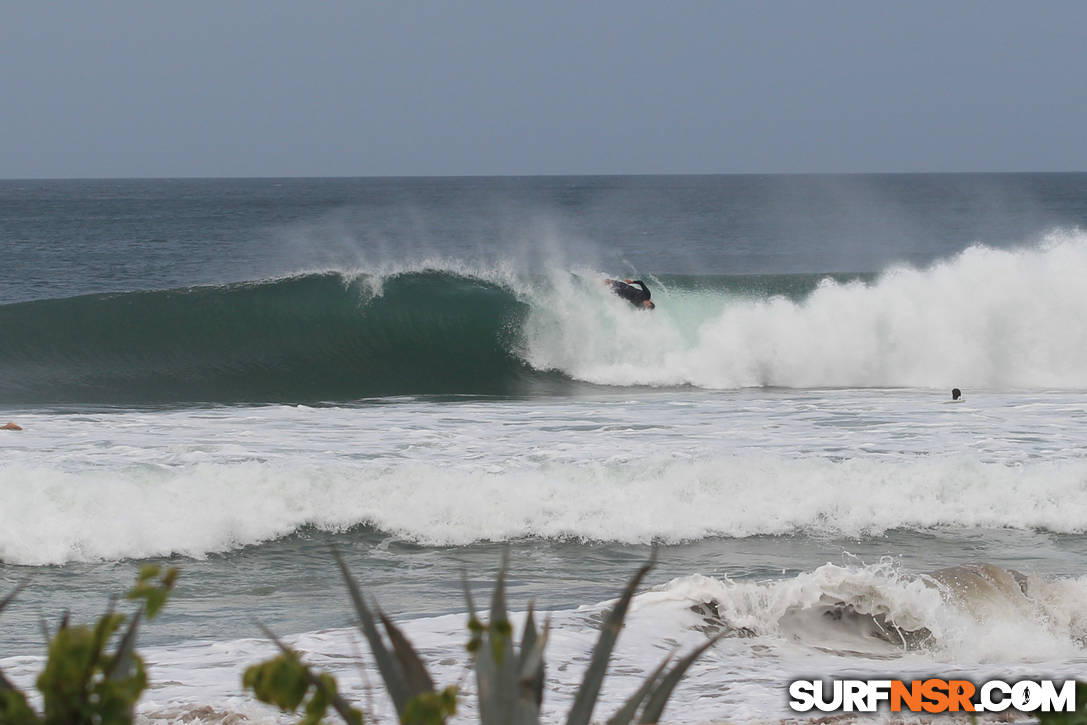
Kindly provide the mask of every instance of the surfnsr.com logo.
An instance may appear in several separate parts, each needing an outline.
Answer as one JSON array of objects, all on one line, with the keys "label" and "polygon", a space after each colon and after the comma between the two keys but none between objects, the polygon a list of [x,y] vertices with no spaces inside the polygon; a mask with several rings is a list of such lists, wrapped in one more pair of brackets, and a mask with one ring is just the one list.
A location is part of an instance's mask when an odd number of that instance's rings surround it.
[{"label": "surfnsr.com logo", "polygon": [[813,709],[825,712],[875,712],[885,703],[892,712],[936,713],[951,712],[1001,712],[1009,709],[1022,712],[1075,712],[1075,680],[1059,681],[1050,680],[1009,682],[992,680],[977,685],[967,680],[930,678],[910,681],[883,679],[857,680],[796,680],[789,684],[789,705],[793,711],[807,712]]}]

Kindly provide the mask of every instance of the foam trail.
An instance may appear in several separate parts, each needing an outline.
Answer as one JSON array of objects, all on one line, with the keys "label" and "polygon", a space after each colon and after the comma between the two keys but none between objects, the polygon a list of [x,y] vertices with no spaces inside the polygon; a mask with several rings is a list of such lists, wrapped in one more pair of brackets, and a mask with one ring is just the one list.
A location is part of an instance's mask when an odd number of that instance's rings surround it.
[{"label": "foam trail", "polygon": [[550,464],[534,467],[454,468],[422,464],[362,467],[345,465],[285,467],[282,463],[199,464],[178,469],[148,465],[112,471],[68,471],[19,465],[0,468],[0,510],[6,513],[0,532],[0,561],[35,565],[181,554],[198,557],[286,536],[307,525],[334,532],[363,524],[424,545],[442,546],[533,537],[643,543],[805,532],[818,535],[873,536],[894,528],[1007,527],[1077,533],[1087,530],[1081,511],[1066,504],[1082,496],[1087,467],[1084,461],[1007,466],[957,458],[940,458],[909,461],[798,459],[741,455],[696,461],[649,459],[632,464]]},{"label": "foam trail", "polygon": [[952,259],[922,270],[899,268],[887,271],[874,282],[841,284],[828,279],[802,301],[776,296],[737,299],[733,296],[681,290],[655,294],[659,307],[653,315],[637,314],[620,306],[600,306],[575,296],[535,308],[527,323],[523,356],[536,368],[560,370],[577,379],[612,385],[689,385],[723,389],[750,386],[821,387],[948,387],[967,383],[972,387],[1087,388],[1087,285],[1087,232],[1052,233],[1038,248],[1010,250],[973,246]]}]

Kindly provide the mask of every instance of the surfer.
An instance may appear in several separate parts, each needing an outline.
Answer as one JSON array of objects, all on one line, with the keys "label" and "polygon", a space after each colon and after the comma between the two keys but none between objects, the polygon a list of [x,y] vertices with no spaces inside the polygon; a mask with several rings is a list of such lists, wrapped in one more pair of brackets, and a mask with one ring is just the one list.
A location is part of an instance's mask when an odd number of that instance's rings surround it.
[{"label": "surfer", "polygon": [[643,281],[627,279],[623,281],[611,279],[607,279],[603,282],[608,285],[614,293],[638,307],[646,309],[655,309],[655,304],[650,300],[651,294],[649,290]]},{"label": "surfer", "polygon": [[951,392],[953,402],[954,401],[959,401],[961,397],[961,390],[957,388],[953,388]]},{"label": "surfer", "polygon": [[0,430],[6,430],[21,431],[22,427],[13,422],[9,421],[6,425],[0,426]]}]

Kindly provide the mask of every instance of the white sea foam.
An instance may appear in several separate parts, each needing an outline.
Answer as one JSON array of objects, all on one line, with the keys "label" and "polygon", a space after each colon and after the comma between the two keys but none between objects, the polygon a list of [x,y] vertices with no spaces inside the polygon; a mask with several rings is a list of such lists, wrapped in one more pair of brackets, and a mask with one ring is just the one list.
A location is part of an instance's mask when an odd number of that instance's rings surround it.
[{"label": "white sea foam", "polygon": [[560,370],[578,379],[611,385],[689,385],[718,389],[752,386],[865,386],[1087,388],[1087,261],[1087,232],[1054,232],[1038,247],[1006,251],[977,245],[926,269],[894,268],[871,283],[838,284],[829,279],[798,303],[782,297],[747,299],[657,290],[658,309],[650,315],[617,301],[605,304],[606,290],[566,288],[536,307],[525,328],[523,356],[536,368]]},{"label": "white sea foam", "polygon": [[[784,694],[789,680],[817,673],[824,676],[915,677],[938,675],[974,679],[1076,676],[1087,656],[1083,646],[1087,579],[1027,579],[1023,588],[991,585],[1015,573],[985,565],[931,573],[908,572],[887,561],[869,565],[827,565],[777,580],[728,580],[690,574],[637,595],[618,643],[595,716],[606,718],[672,648],[687,651],[705,641],[706,636],[723,630],[729,634],[696,662],[677,690],[666,713],[669,723],[758,722],[789,717]],[[275,653],[269,643],[255,638],[144,648],[153,685],[140,706],[145,719],[161,721],[202,713],[204,722],[222,722],[234,712],[258,723],[282,721],[273,711],[254,702],[240,690],[243,668]],[[609,601],[551,613],[544,722],[560,722],[574,695]],[[315,667],[335,673],[346,696],[387,720],[393,713],[382,691],[368,692],[365,684],[381,681],[356,630],[336,628],[284,637]],[[440,686],[460,681],[465,673],[466,618],[461,613],[403,621],[402,627],[426,661]],[[19,684],[28,684],[42,663],[38,657],[0,659],[0,667]],[[471,722],[474,715],[474,681],[470,675],[462,680],[462,702],[456,722]],[[909,643],[894,641],[897,631],[925,633]],[[523,613],[512,617],[515,627],[522,627]]]},{"label": "white sea foam", "polygon": [[966,663],[1009,662],[1043,662],[1087,657],[1083,647],[1087,632],[1087,577],[1058,579],[1023,575],[983,563],[957,566],[920,575],[900,570],[890,559],[868,566],[825,565],[793,577],[774,581],[736,581],[698,576],[682,577],[637,599],[637,607],[666,607],[673,602],[713,605],[702,611],[709,627],[721,625],[747,636],[776,636],[834,652],[855,652],[874,656],[901,655],[918,650],[939,661]]},{"label": "white sea foam", "polygon": [[182,554],[197,557],[281,537],[306,526],[335,531],[363,524],[424,545],[455,545],[529,537],[568,538],[636,543],[805,532],[821,535],[877,535],[894,528],[963,527],[1037,528],[1057,532],[1083,532],[1087,527],[1079,505],[1087,488],[1087,462],[1042,463],[1013,467],[958,458],[895,462],[737,456],[699,461],[643,460],[634,465],[621,463],[548,464],[526,468],[456,469],[416,463],[365,467],[301,467],[272,463],[198,464],[174,469],[144,466],[112,471],[63,472],[51,468],[10,466],[0,469],[0,508],[6,519],[0,531],[0,559],[8,563],[37,564]]},{"label": "white sea foam", "polygon": [[605,397],[441,402],[405,400],[344,408],[279,406],[62,414],[42,412],[12,413],[26,430],[4,434],[0,473],[0,559],[8,563],[40,564],[182,554],[199,557],[286,536],[305,526],[334,531],[364,525],[416,542],[441,545],[535,537],[627,542],[676,541],[761,534],[876,535],[898,527],[977,526],[1081,532],[1087,527],[1083,506],[1087,469],[1082,442],[1087,435],[1082,393],[976,393],[968,389],[967,403],[945,404],[946,393],[907,390],[755,391],[724,395],[694,390]]}]

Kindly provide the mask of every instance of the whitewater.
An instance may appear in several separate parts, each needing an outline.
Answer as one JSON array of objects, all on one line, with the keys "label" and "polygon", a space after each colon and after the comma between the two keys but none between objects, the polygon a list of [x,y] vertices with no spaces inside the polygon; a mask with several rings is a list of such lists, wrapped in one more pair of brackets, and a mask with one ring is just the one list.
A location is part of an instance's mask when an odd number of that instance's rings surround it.
[{"label": "whitewater", "polygon": [[[339,549],[361,583],[404,627],[442,684],[461,683],[467,696],[457,722],[473,721],[461,571],[484,601],[504,551],[511,559],[510,599],[518,622],[531,603],[552,620],[545,719],[563,721],[603,615],[625,581],[656,547],[658,563],[634,602],[596,716],[605,719],[667,652],[726,634],[693,668],[664,715],[670,723],[786,721],[786,683],[798,677],[1082,678],[1087,661],[1087,314],[1087,177],[952,176],[780,177],[44,182],[33,190],[0,181],[0,246],[12,263],[0,271],[0,417],[24,428],[0,433],[0,598],[29,576],[30,585],[0,616],[0,671],[29,688],[44,662],[40,621],[93,619],[147,561],[180,566],[180,583],[163,615],[140,633],[152,685],[139,710],[143,722],[290,722],[241,691],[241,671],[274,652],[252,620],[264,622],[318,666],[335,672],[347,694],[387,721],[393,717],[352,617],[329,547]],[[611,294],[604,280],[645,279],[658,308],[644,313]],[[866,203],[839,217],[827,206],[863,187]],[[97,224],[83,226],[69,213],[84,203],[99,209]],[[993,210],[993,191],[1022,202]],[[924,219],[894,229],[885,220]]]},{"label": "whitewater", "polygon": [[[614,385],[688,385],[719,389],[760,386],[805,387],[950,387],[958,382],[972,387],[1083,388],[1087,385],[1087,327],[1082,314],[1087,298],[1082,280],[1087,268],[1087,237],[1081,232],[1052,234],[1035,248],[1000,250],[975,245],[949,259],[923,269],[894,267],[871,281],[840,282],[828,277],[800,300],[777,294],[752,297],[726,291],[666,288],[661,312],[643,319],[624,309],[588,303],[577,294],[561,293],[528,322],[525,358],[537,368],[555,368],[581,380]],[[612,345],[611,331],[625,344]]]},{"label": "whitewater", "polygon": [[637,544],[777,534],[877,535],[894,528],[1007,527],[1082,534],[1087,523],[1072,503],[1087,489],[1087,415],[1059,391],[1012,395],[970,391],[965,402],[951,403],[944,391],[878,390],[740,392],[723,398],[695,391],[607,393],[571,400],[450,401],[440,406],[410,399],[348,407],[271,406],[154,412],[103,412],[73,415],[27,414],[20,419],[36,436],[9,444],[0,477],[0,508],[28,514],[8,522],[0,536],[0,558],[7,562],[38,565],[180,554],[201,557],[289,535],[305,527],[334,532],[364,525],[419,544],[444,547],[536,537]]}]

